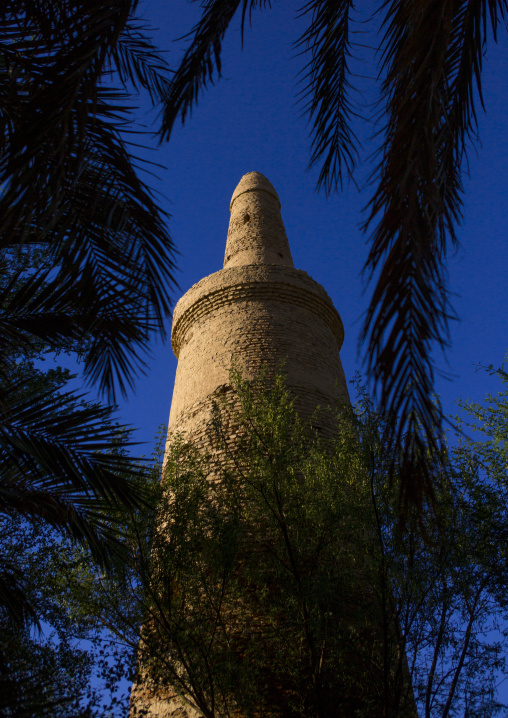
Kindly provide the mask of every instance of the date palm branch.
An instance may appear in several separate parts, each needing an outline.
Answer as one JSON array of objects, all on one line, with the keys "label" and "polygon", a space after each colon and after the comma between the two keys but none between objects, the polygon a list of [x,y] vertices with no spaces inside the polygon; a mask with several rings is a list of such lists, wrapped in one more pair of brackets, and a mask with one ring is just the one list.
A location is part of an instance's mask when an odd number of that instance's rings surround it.
[{"label": "date palm branch", "polygon": [[[113,401],[118,390],[125,394],[143,368],[150,338],[155,334],[164,337],[171,306],[170,295],[175,286],[175,249],[166,227],[167,218],[136,168],[138,163],[126,141],[132,122],[127,85],[149,89],[153,100],[159,103],[166,92],[168,70],[165,62],[143,31],[143,26],[131,18],[137,2],[126,0],[84,2],[60,0],[38,3],[10,0],[0,10],[0,22],[4,31],[0,49],[0,249],[6,253],[19,246],[48,246],[52,259],[51,282],[55,293],[61,292],[72,315],[79,317],[80,329],[89,339],[83,359],[86,376]],[[113,72],[124,86],[118,89],[105,82]]]}]

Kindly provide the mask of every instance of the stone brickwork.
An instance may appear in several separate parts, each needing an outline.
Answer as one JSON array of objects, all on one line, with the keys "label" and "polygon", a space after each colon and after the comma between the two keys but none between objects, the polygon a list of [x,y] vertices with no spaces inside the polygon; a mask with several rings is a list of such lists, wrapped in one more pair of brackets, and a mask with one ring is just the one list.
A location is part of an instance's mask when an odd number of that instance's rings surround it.
[{"label": "stone brickwork", "polygon": [[256,264],[281,265],[294,267],[288,242],[280,211],[281,207],[279,197],[270,182],[258,172],[252,172],[244,175],[233,194],[230,205],[231,214],[225,252],[224,269],[235,266],[244,266]]},{"label": "stone brickwork", "polygon": [[[288,241],[280,213],[280,201],[271,183],[261,173],[251,172],[242,178],[231,199],[231,215],[223,269],[205,278],[191,288],[175,306],[171,343],[178,362],[168,432],[183,432],[203,449],[208,449],[207,426],[210,420],[213,401],[218,394],[229,391],[229,371],[233,361],[248,379],[256,376],[263,367],[274,370],[284,361],[288,387],[294,392],[300,416],[305,419],[315,415],[317,407],[338,407],[350,401],[339,354],[344,335],[342,320],[324,289],[303,271],[294,269]],[[146,687],[138,686],[132,692],[131,717],[143,714],[153,718],[195,718],[195,711],[184,708],[176,696],[151,696]],[[314,418],[314,427],[326,434],[333,432],[334,422],[331,412],[323,411]]]},{"label": "stone brickwork", "polygon": [[[198,282],[177,303],[173,318],[172,344],[178,363],[169,424],[170,432],[180,431],[201,442],[205,434],[215,392],[228,386],[230,365],[235,362],[248,379],[257,375],[263,366],[273,370],[284,361],[288,386],[297,398],[298,409],[303,418],[309,418],[318,407],[339,406],[349,401],[346,383],[339,354],[344,335],[342,320],[324,289],[305,272],[294,268],[281,216],[278,196],[266,178],[255,171],[244,176],[233,194],[224,268]],[[323,411],[317,428],[327,433],[333,430],[333,418]],[[239,218],[247,215],[250,221],[242,223]]]},{"label": "stone brickwork", "polygon": [[139,683],[133,687],[131,695],[131,705],[129,714],[130,718],[202,718],[202,714],[189,705],[184,702],[175,691],[153,691],[144,684]]}]

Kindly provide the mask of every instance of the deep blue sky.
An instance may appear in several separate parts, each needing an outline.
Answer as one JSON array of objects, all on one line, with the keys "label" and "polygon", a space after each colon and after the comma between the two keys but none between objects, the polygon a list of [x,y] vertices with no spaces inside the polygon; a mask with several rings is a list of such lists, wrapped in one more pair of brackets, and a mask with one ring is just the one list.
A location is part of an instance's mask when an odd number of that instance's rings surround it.
[{"label": "deep blue sky", "polygon": [[[223,79],[202,97],[199,105],[183,128],[178,125],[169,144],[154,146],[150,158],[166,166],[150,184],[167,198],[163,203],[172,216],[168,227],[179,250],[177,279],[182,291],[175,294],[175,301],[195,282],[222,267],[232,192],[243,174],[256,169],[266,175],[276,188],[282,201],[282,212],[296,267],[304,269],[327,289],[342,317],[347,332],[341,356],[348,379],[362,365],[357,353],[357,337],[370,292],[359,275],[367,255],[366,237],[359,231],[363,210],[373,191],[365,182],[371,167],[369,157],[376,145],[368,141],[374,127],[366,124],[357,129],[366,143],[358,179],[362,192],[352,185],[329,198],[315,192],[317,172],[306,172],[309,153],[308,128],[295,101],[298,89],[295,78],[303,63],[292,45],[306,25],[306,19],[297,18],[299,3],[276,3],[271,10],[254,13],[252,30],[247,29],[242,53],[239,23],[235,22],[224,42]],[[451,325],[451,346],[446,361],[437,354],[437,365],[454,375],[452,383],[438,378],[437,387],[446,411],[455,413],[454,400],[458,397],[482,400],[486,392],[498,390],[493,380],[474,370],[477,363],[500,365],[508,348],[507,291],[506,273],[508,252],[505,236],[508,176],[508,95],[505,90],[508,73],[508,43],[503,35],[500,44],[491,43],[485,62],[484,89],[487,114],[479,113],[481,145],[469,154],[470,178],[466,180],[464,223],[459,232],[462,247],[449,261],[450,290],[456,295],[453,302],[460,319]],[[168,419],[176,365],[170,344],[155,347],[148,374],[137,383],[137,393],[121,404],[119,417],[139,428],[136,439],[151,442],[158,426]],[[175,67],[187,40],[174,41],[190,30],[199,13],[199,4],[178,0],[144,0],[139,13],[159,30],[153,34],[160,47],[168,52],[169,63]],[[373,96],[374,65],[357,63],[354,68],[361,74],[359,102],[367,106]],[[156,113],[141,110],[139,116],[150,128],[157,128]],[[357,35],[359,42],[369,43],[369,35]],[[355,30],[366,29],[359,23]]]}]

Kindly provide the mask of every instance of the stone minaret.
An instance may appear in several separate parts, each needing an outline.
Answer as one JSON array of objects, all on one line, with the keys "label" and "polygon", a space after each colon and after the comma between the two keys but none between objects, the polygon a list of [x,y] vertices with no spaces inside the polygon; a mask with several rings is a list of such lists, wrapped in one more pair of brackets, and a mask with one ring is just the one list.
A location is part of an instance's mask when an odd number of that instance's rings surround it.
[{"label": "stone minaret", "polygon": [[[173,319],[172,344],[178,362],[168,431],[183,431],[194,440],[204,441],[214,395],[228,390],[230,364],[235,360],[247,377],[253,377],[263,367],[275,367],[285,360],[288,386],[296,396],[300,413],[304,419],[310,417],[318,406],[340,405],[349,399],[339,353],[344,334],[342,322],[325,290],[304,271],[295,269],[280,212],[280,200],[272,184],[259,172],[250,172],[242,177],[232,196],[230,207],[231,213],[223,269],[201,280],[182,297],[176,306]],[[333,420],[323,412],[317,428],[327,433],[332,430]]]},{"label": "stone minaret", "polygon": [[[200,447],[207,449],[207,429],[215,397],[229,391],[229,370],[234,360],[247,378],[255,376],[262,367],[275,368],[284,361],[288,386],[296,397],[298,411],[304,420],[313,416],[314,427],[326,435],[334,431],[333,413],[325,411],[316,414],[316,407],[340,406],[349,401],[344,374],[339,354],[344,334],[342,321],[325,290],[304,271],[295,269],[280,211],[280,200],[272,184],[259,172],[250,172],[242,177],[232,196],[230,207],[231,214],[223,268],[198,282],[177,303],[173,316],[172,344],[178,363],[169,422],[169,432],[182,432]],[[132,690],[131,717],[142,715],[161,718],[195,718],[200,715],[191,708],[182,706],[176,694],[152,695],[145,685],[139,684]]]}]

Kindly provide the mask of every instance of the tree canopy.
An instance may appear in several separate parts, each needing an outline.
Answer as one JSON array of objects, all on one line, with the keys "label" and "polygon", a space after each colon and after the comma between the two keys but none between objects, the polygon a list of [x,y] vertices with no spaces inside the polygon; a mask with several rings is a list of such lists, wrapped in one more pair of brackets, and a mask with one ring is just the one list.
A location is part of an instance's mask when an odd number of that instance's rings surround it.
[{"label": "tree canopy", "polygon": [[[506,470],[506,388],[482,406],[468,405],[462,419],[484,435],[480,440],[462,439],[440,459],[443,475],[438,485],[438,521],[427,511],[424,520],[414,508],[403,528],[398,515],[398,486],[387,481],[391,458],[383,441],[385,415],[375,411],[369,395],[360,386],[354,416],[338,416],[338,438],[325,441],[299,420],[283,380],[246,382],[237,374],[232,377],[236,395],[220,404],[210,436],[215,450],[205,455],[179,435],[168,444],[163,476],[156,519],[138,512],[128,531],[129,563],[120,567],[116,579],[105,577],[79,594],[83,605],[138,657],[140,692],[133,697],[141,715],[147,695],[181,693],[206,716],[227,716],[240,707],[244,713],[262,707],[266,715],[336,716],[337,705],[350,715],[379,715],[380,705],[389,717],[414,716],[413,694],[419,713],[426,718],[446,718],[460,714],[496,716],[504,709],[496,689],[505,672],[508,646],[504,618],[506,610],[506,533],[508,505]],[[235,438],[222,430],[235,421]],[[140,617],[144,626],[139,640]]]}]

